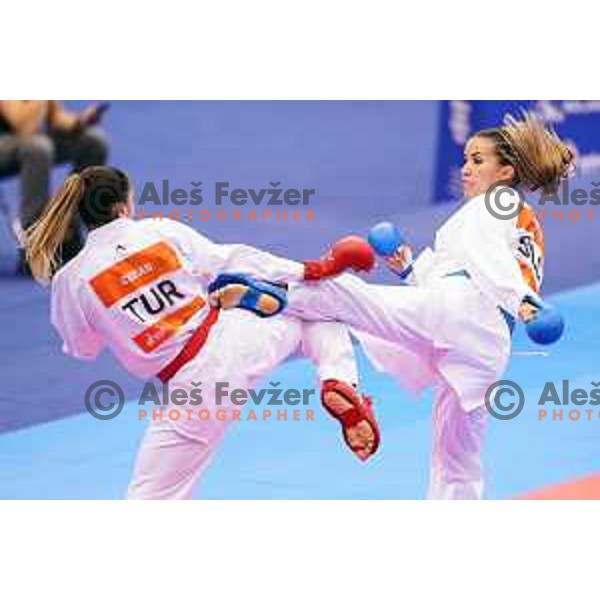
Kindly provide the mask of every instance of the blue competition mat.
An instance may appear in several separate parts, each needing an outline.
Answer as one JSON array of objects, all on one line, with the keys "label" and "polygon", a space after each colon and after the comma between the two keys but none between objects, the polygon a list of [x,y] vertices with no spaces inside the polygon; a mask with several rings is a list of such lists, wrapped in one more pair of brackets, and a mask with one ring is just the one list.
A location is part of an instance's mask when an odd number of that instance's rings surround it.
[{"label": "blue competition mat", "polygon": [[[315,422],[294,421],[241,422],[233,426],[197,492],[195,497],[238,499],[422,498],[425,493],[429,456],[431,393],[427,393],[417,402],[385,376],[377,374],[361,356],[361,369],[365,390],[374,396],[382,430],[382,444],[378,455],[366,465],[360,463],[342,446],[337,425],[317,409]],[[546,380],[571,380],[571,386],[590,389],[590,382],[600,380],[596,355],[592,351],[600,333],[600,325],[596,317],[600,284],[558,294],[551,299],[563,310],[567,323],[566,335],[558,345],[547,348],[549,356],[515,354],[505,377],[521,384],[527,399],[524,412],[512,421],[490,419],[485,454],[488,478],[487,498],[505,498],[553,483],[600,471],[600,420],[597,409],[593,420],[572,422],[565,417],[562,421],[537,421],[537,400]],[[125,492],[136,450],[146,424],[137,418],[137,406],[130,402],[118,418],[107,422],[97,421],[84,412],[0,434],[0,498],[121,498]],[[282,387],[314,387],[315,377],[312,367],[305,360],[284,364],[273,377],[282,382]],[[516,352],[545,350],[531,345],[519,329],[513,346]],[[69,369],[56,374],[63,381],[60,394],[68,394]],[[82,410],[83,397],[68,399]]]}]

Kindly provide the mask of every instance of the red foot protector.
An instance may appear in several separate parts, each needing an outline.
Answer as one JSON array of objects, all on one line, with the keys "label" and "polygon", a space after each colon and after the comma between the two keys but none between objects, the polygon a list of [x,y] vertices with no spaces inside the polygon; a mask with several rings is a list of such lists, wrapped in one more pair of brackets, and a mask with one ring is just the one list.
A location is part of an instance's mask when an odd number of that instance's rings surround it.
[{"label": "red foot protector", "polygon": [[[366,460],[377,451],[380,441],[380,431],[372,407],[372,402],[370,398],[365,396],[361,397],[352,386],[337,380],[332,379],[324,382],[321,391],[321,401],[326,411],[341,423],[343,436],[346,444],[356,455],[360,460]],[[368,438],[364,438],[364,429],[358,430],[357,426],[362,422],[366,423],[370,430]],[[341,397],[346,405],[343,409],[336,400],[336,395]],[[352,406],[347,408],[347,402]]]}]

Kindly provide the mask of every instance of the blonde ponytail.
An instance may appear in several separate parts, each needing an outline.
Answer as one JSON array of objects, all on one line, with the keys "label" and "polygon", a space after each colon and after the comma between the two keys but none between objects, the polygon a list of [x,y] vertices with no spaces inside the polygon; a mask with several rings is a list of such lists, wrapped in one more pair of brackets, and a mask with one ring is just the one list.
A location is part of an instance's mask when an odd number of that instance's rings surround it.
[{"label": "blonde ponytail", "polygon": [[77,212],[85,190],[83,178],[78,174],[73,174],[66,179],[54,197],[52,197],[40,219],[25,232],[23,242],[26,258],[34,278],[43,284],[48,284],[60,263],[58,250],[72,230]]}]

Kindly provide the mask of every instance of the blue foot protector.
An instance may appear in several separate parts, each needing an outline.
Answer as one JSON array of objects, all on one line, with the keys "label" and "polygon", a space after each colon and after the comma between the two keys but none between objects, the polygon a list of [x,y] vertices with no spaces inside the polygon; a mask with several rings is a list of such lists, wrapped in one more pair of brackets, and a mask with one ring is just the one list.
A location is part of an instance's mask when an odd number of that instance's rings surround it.
[{"label": "blue foot protector", "polygon": [[[248,287],[246,291],[241,298],[237,307],[248,310],[259,316],[264,318],[273,316],[284,310],[287,305],[287,294],[285,288],[267,281],[259,280],[245,274],[233,273],[220,274],[209,286],[208,291],[212,293],[230,285],[240,285]],[[261,298],[265,294],[275,301],[278,306],[275,310],[267,312],[260,308]]]}]

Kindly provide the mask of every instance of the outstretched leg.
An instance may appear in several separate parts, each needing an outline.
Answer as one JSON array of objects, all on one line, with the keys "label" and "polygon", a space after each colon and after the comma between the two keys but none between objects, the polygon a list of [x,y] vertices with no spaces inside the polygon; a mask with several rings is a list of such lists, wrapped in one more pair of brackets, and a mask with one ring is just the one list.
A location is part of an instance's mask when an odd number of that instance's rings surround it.
[{"label": "outstretched leg", "polygon": [[314,321],[320,320],[340,322],[388,341],[409,344],[422,344],[427,334],[427,321],[429,295],[428,290],[414,286],[393,286],[371,285],[352,275],[343,275],[333,279],[319,282],[315,284],[289,284],[287,312],[303,320]]},{"label": "outstretched leg", "polygon": [[379,429],[372,411],[370,398],[361,396],[358,392],[358,373],[353,345],[347,327],[338,322],[303,322],[303,352],[315,363],[321,383],[321,401],[326,411],[341,424],[345,442],[360,460],[366,460],[376,452],[379,444]]}]

